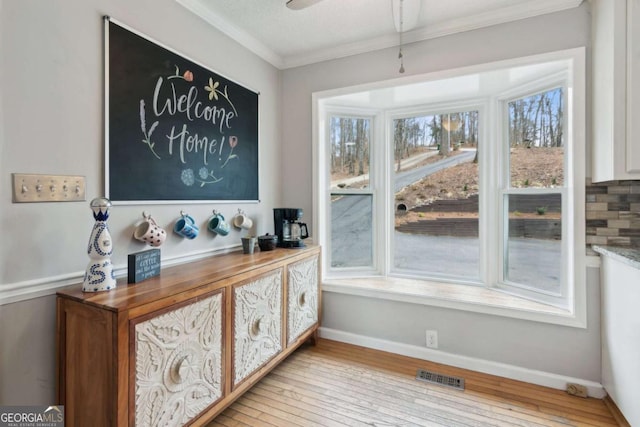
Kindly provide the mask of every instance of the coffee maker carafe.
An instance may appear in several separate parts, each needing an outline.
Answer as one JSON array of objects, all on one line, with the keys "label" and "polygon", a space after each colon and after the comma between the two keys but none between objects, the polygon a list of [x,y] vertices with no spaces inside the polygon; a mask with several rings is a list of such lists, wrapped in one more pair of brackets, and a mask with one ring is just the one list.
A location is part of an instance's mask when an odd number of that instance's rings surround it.
[{"label": "coffee maker carafe", "polygon": [[298,248],[305,247],[302,239],[309,237],[306,223],[299,222],[303,215],[303,210],[299,208],[274,208],[274,222],[275,232],[278,237],[278,242],[276,246],[288,248]]}]

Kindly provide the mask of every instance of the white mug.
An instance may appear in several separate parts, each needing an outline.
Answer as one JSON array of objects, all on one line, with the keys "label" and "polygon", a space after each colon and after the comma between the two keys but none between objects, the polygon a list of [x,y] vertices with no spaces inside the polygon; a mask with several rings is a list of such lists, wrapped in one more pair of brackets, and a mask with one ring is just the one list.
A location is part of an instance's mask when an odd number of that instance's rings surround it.
[{"label": "white mug", "polygon": [[166,238],[166,231],[158,226],[151,216],[146,216],[144,220],[135,228],[134,233],[134,237],[138,240],[142,241],[154,247],[158,247],[162,245]]},{"label": "white mug", "polygon": [[234,226],[238,228],[245,229],[247,230],[251,228],[253,224],[253,222],[244,212],[240,211],[239,211],[234,218],[233,221]]}]

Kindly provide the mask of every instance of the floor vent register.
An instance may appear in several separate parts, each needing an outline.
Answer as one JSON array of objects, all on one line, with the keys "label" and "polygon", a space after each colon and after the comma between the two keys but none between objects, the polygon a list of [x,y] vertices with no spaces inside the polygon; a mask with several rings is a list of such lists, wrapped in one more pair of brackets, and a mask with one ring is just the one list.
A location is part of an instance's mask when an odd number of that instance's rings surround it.
[{"label": "floor vent register", "polygon": [[463,378],[440,374],[433,372],[421,369],[417,370],[416,378],[417,380],[424,381],[430,383],[444,386],[460,390],[464,390],[465,387]]}]

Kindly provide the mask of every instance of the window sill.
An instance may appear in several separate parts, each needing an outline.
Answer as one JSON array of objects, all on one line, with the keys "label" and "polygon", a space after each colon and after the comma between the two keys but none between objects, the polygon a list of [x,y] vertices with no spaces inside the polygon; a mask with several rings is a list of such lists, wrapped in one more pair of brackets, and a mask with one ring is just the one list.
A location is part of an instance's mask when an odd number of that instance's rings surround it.
[{"label": "window sill", "polygon": [[496,290],[481,287],[393,277],[368,277],[366,278],[351,278],[329,279],[323,280],[322,290],[326,292],[358,296],[448,308],[553,324],[582,328],[586,328],[586,322],[568,310],[528,300]]}]

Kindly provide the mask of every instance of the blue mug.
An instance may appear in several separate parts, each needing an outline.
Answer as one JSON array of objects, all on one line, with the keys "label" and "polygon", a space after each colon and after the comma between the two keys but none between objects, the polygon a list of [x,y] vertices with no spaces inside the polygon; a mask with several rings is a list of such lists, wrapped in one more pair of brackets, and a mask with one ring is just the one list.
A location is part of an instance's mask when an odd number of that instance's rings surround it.
[{"label": "blue mug", "polygon": [[214,214],[208,222],[208,226],[209,230],[219,235],[225,236],[229,233],[230,229],[229,224],[225,220],[223,215],[214,211]]},{"label": "blue mug", "polygon": [[198,236],[199,230],[198,226],[195,224],[195,220],[189,215],[185,215],[183,214],[181,218],[176,221],[174,228],[174,232],[186,238],[190,239],[194,239]]}]

